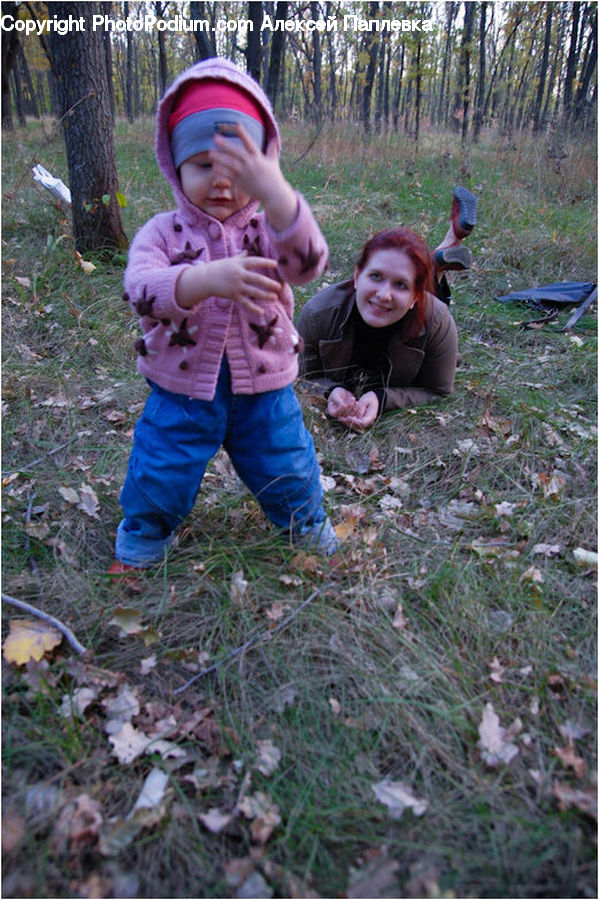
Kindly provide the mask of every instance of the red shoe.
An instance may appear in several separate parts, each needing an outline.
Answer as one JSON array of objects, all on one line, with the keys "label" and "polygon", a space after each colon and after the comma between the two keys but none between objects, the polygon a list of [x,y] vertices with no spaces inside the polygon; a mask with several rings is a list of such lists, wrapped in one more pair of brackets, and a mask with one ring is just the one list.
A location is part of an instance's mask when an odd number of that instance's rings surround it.
[{"label": "red shoe", "polygon": [[137,573],[141,571],[138,567],[131,566],[123,563],[119,560],[115,560],[108,569],[107,574],[111,579],[114,579],[114,583],[134,591],[141,591],[142,587],[141,581]]}]

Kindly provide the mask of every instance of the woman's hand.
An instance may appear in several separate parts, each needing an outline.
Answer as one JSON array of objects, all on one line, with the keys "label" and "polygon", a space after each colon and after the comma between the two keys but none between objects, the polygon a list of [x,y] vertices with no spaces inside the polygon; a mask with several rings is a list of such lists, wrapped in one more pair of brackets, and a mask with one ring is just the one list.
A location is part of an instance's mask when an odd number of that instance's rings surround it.
[{"label": "woman's hand", "polygon": [[329,396],[328,405],[328,411],[331,416],[337,418],[339,422],[351,430],[362,433],[375,422],[379,412],[379,401],[375,392],[371,391],[366,393],[358,400],[346,389],[339,387],[333,390]]},{"label": "woman's hand", "polygon": [[220,134],[214,136],[214,148],[209,155],[215,171],[224,175],[231,183],[236,184],[249,196],[261,202],[269,222],[276,231],[282,231],[292,225],[297,215],[298,202],[294,190],[281,173],[277,143],[272,138],[264,153],[257,147],[241,124],[237,123],[234,127],[234,132],[241,141],[241,145]]},{"label": "woman's hand", "polygon": [[278,266],[276,260],[242,254],[234,256],[186,267],[176,283],[176,299],[179,306],[188,309],[211,296],[223,297],[236,302],[253,313],[262,314],[265,310],[254,301],[272,301],[277,299],[282,287],[281,283],[256,270],[274,269]]},{"label": "woman's hand", "polygon": [[353,394],[343,387],[335,387],[328,396],[327,410],[328,414],[332,417],[340,420],[356,412],[358,407],[358,402]]}]

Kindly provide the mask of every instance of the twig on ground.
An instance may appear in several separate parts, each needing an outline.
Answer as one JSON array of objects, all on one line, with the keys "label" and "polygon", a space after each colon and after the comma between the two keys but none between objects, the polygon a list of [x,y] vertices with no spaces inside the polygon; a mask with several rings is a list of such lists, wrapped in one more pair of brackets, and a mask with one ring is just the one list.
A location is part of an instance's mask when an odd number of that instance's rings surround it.
[{"label": "twig on ground", "polygon": [[83,655],[89,651],[79,642],[71,630],[59,620],[52,616],[25,602],[2,593],[2,601],[18,608],[42,620],[58,629],[63,635],[71,646],[79,655]]},{"label": "twig on ground", "polygon": [[12,472],[5,473],[4,477],[9,477],[17,472],[21,471],[25,472],[42,462],[49,457],[68,446],[72,442],[69,440],[54,448],[35,460]]},{"label": "twig on ground", "polygon": [[256,634],[246,642],[229,653],[212,665],[198,673],[177,689],[173,693],[177,695],[185,690],[192,684],[201,678],[217,670],[232,659],[251,647],[259,641],[263,639],[270,638],[285,627],[310,603],[320,594],[332,585],[327,584],[315,591],[305,600],[284,620],[278,624],[275,628]]}]

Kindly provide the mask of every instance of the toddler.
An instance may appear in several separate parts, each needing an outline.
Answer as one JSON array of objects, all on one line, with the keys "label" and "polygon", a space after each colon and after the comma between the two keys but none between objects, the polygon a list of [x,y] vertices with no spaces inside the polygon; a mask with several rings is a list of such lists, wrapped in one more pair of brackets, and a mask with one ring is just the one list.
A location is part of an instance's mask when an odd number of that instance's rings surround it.
[{"label": "toddler", "polygon": [[259,85],[226,59],[211,59],[196,64],[178,77],[162,98],[157,113],[156,153],[159,167],[172,188],[177,208],[154,216],[134,237],[125,274],[125,297],[140,320],[143,336],[137,340],[138,368],[152,388],[136,430],[126,478],[120,500],[125,515],[118,528],[112,574],[161,561],[177,527],[193,507],[208,462],[223,445],[240,476],[275,526],[293,542],[330,554],[338,548],[335,532],[323,509],[319,465],[292,384],[298,372],[299,337],[292,324],[293,298],[288,282],[304,284],[321,274],[327,262],[327,245],[304,198],[290,187],[279,167],[280,136],[271,106]]}]

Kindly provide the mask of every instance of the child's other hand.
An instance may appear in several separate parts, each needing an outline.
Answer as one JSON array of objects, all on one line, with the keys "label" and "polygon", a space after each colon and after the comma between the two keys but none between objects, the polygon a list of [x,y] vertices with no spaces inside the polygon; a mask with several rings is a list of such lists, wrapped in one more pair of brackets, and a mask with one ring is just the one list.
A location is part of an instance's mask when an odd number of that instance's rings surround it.
[{"label": "child's other hand", "polygon": [[281,231],[293,224],[297,214],[297,199],[294,191],[284,177],[280,169],[278,149],[275,139],[271,139],[264,153],[257,147],[241,124],[235,124],[234,129],[242,144],[232,141],[223,135],[217,134],[214,138],[215,149],[211,150],[209,156],[215,170],[237,185],[248,195],[261,202],[271,226],[277,231]]},{"label": "child's other hand", "polygon": [[184,308],[189,308],[210,296],[223,297],[238,303],[249,311],[260,315],[265,311],[256,301],[273,301],[277,299],[282,286],[280,282],[269,277],[258,270],[275,269],[278,263],[271,259],[241,254],[209,262],[204,265],[191,266],[183,272],[177,283],[177,303]]}]

